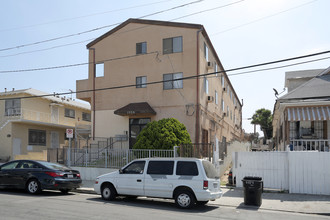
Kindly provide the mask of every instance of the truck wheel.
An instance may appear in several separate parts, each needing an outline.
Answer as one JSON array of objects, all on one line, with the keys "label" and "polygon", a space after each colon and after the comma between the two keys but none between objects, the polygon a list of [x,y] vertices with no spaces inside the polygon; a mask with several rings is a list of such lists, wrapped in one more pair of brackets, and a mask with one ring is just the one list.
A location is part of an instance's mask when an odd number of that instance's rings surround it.
[{"label": "truck wheel", "polygon": [[115,188],[110,184],[106,184],[102,186],[101,191],[102,198],[105,200],[114,200],[116,196],[117,193],[116,192]]},{"label": "truck wheel", "polygon": [[176,193],[175,199],[175,203],[176,203],[178,207],[185,209],[186,209],[190,208],[194,206],[196,201],[194,196],[191,192],[184,190],[182,191],[178,191],[180,192]]}]

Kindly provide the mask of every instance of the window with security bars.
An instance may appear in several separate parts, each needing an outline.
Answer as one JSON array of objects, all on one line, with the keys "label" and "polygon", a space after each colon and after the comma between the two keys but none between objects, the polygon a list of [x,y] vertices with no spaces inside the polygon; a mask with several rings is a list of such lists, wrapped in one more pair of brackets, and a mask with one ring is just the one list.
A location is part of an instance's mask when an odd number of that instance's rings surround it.
[{"label": "window with security bars", "polygon": [[90,122],[91,120],[91,114],[89,113],[82,112],[82,119],[83,121],[87,121]]},{"label": "window with security bars", "polygon": [[323,132],[324,134],[323,125],[323,121],[314,121],[314,138],[323,139]]},{"label": "window with security bars", "polygon": [[35,145],[46,146],[46,131],[44,130],[37,130],[29,129],[28,140],[29,145]]},{"label": "window with security bars", "polygon": [[289,127],[289,139],[291,140],[299,138],[297,134],[297,122],[290,122]]},{"label": "window with security bars", "polygon": [[21,99],[9,99],[5,100],[5,116],[17,116],[21,115]]},{"label": "window with security bars", "polygon": [[66,108],[65,111],[65,117],[74,118],[75,118],[75,110]]}]

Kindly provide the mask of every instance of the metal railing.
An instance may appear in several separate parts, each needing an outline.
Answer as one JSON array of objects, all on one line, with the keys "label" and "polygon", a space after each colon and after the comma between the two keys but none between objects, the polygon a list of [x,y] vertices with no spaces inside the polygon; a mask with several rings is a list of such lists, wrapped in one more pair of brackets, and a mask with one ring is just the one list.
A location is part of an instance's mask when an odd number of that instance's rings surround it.
[{"label": "metal railing", "polygon": [[[106,148],[101,150],[93,148],[90,149],[87,148],[83,149],[71,149],[70,158],[70,166],[93,167],[116,168],[120,168],[135,159],[145,158],[160,157],[175,157],[175,150],[155,150],[137,149],[115,150],[110,150]],[[68,158],[67,157],[69,149],[67,148],[60,148],[56,149],[48,149],[48,161],[53,162],[64,164],[68,164]]]},{"label": "metal railing", "polygon": [[[68,154],[69,149],[67,147],[63,148],[48,149],[48,161],[53,162],[64,164],[70,164],[70,166],[92,167],[115,168],[120,168],[135,159],[161,157],[161,158],[174,157],[191,157],[207,159],[212,162],[213,152],[213,144],[191,144],[189,145],[184,145],[179,147],[175,147],[171,150],[143,149],[114,149],[108,146],[101,148],[96,147],[79,149],[75,148],[71,149],[70,154]],[[67,156],[70,155],[70,158]]]},{"label": "metal railing", "polygon": [[330,139],[294,139],[290,141],[290,150],[297,151],[316,151],[329,152],[330,143]]}]

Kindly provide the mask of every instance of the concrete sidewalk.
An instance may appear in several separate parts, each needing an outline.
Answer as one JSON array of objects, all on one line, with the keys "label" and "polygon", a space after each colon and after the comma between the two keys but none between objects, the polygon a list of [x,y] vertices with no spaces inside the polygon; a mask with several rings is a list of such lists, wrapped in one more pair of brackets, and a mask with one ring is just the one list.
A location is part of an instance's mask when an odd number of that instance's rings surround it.
[{"label": "concrete sidewalk", "polygon": [[[262,195],[262,204],[260,207],[254,206],[249,206],[244,204],[244,192],[243,188],[222,187],[223,194],[222,198],[215,201],[211,201],[207,204],[226,207],[232,207],[238,209],[265,210],[273,211],[290,212],[306,214],[317,214],[330,216],[330,196],[318,195],[296,194],[283,193],[276,191],[265,191]],[[76,192],[83,193],[88,193],[95,194],[93,187],[95,181],[83,181],[82,187],[76,190]]]}]

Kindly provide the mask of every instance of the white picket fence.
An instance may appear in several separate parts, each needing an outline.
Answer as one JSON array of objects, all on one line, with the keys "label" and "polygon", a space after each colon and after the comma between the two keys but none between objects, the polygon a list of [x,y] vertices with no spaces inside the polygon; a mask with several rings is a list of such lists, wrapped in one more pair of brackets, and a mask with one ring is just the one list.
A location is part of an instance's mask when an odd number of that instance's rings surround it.
[{"label": "white picket fence", "polygon": [[264,184],[264,188],[267,188],[283,190],[287,190],[291,193],[316,194],[330,195],[330,152],[298,151],[293,151],[289,152],[235,152],[232,154],[233,158],[233,175],[236,176],[236,187],[242,187],[242,179],[246,176],[255,176],[262,177]]}]

